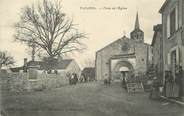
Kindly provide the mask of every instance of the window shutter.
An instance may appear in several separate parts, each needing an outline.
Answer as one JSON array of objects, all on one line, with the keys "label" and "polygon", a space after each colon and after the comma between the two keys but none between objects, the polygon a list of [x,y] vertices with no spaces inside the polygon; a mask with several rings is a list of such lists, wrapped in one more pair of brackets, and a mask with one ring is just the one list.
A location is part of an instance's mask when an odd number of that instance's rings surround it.
[{"label": "window shutter", "polygon": [[175,8],[175,20],[176,18],[175,27],[176,31],[178,28],[178,23],[179,25],[178,18],[178,7],[179,9],[178,5],[178,3]]},{"label": "window shutter", "polygon": [[178,46],[176,49],[176,64],[179,65],[180,61],[180,51]]},{"label": "window shutter", "polygon": [[166,26],[167,30],[167,38],[170,37],[170,14],[168,14],[167,17],[167,28]]},{"label": "window shutter", "polygon": [[167,55],[168,63],[169,66],[171,63],[171,56],[169,52]]}]

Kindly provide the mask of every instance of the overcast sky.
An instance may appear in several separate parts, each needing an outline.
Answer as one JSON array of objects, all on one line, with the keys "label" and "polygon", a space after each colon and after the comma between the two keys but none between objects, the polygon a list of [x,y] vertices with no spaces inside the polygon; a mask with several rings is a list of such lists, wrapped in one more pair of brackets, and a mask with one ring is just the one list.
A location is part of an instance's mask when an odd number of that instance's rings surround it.
[{"label": "overcast sky", "polygon": [[[64,12],[68,14],[69,17],[73,17],[74,23],[79,24],[78,27],[82,33],[83,32],[88,33],[88,40],[85,41],[89,49],[81,53],[77,53],[73,56],[80,65],[85,59],[90,58],[95,58],[95,52],[105,46],[121,37],[125,34],[129,37],[129,33],[134,29],[135,18],[137,10],[139,13],[140,27],[145,33],[145,43],[151,43],[153,34],[153,25],[161,23],[161,16],[158,12],[160,8],[165,0],[62,0],[62,4]],[[29,5],[38,1],[39,0],[0,0],[0,18],[1,16],[0,23],[0,50],[5,50],[9,52],[13,56],[14,56],[17,62],[17,65],[21,65],[23,62],[23,58],[27,57],[28,59],[32,58],[26,53],[25,46],[18,43],[13,42],[13,37],[14,29],[12,25],[19,20],[20,12],[22,7]],[[93,9],[86,9],[83,7],[93,7]],[[107,8],[115,8],[114,10],[106,9]]]}]

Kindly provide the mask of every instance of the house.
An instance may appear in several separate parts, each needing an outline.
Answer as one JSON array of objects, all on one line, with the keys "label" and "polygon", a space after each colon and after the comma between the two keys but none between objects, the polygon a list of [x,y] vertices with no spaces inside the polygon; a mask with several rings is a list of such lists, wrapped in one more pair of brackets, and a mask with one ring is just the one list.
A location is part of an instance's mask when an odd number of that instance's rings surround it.
[{"label": "house", "polygon": [[89,81],[94,81],[95,79],[95,67],[87,67],[83,69],[81,73],[81,75],[83,75],[88,78]]},{"label": "house", "polygon": [[184,1],[182,0],[166,0],[159,12],[162,14],[163,33],[163,55],[164,59],[163,66],[164,64],[164,69],[168,69],[172,71],[173,75],[175,76],[176,67],[181,66],[184,68]]},{"label": "house", "polygon": [[[171,71],[173,77],[176,79],[176,73],[179,67],[182,67],[183,71],[184,69],[184,0],[166,0],[159,11],[161,13],[162,17],[162,29],[163,35],[162,33],[163,43],[162,41],[163,45],[163,68],[164,78],[166,74],[165,70],[166,71]],[[180,86],[179,85],[179,89],[182,88],[184,89],[184,87]],[[184,84],[184,79],[182,80],[181,80],[183,83]],[[167,87],[166,88],[167,90]]]},{"label": "house", "polygon": [[27,63],[27,59],[24,59],[24,66],[21,67],[11,68],[12,72],[18,72],[32,68],[38,69],[37,70],[37,72],[40,73],[54,73],[66,76],[67,73],[75,73],[79,76],[81,72],[81,70],[79,66],[75,60],[73,59],[66,59],[58,60],[57,63],[55,63],[52,67],[47,63],[43,61],[28,61]]},{"label": "house", "polygon": [[153,56],[152,61],[153,59],[153,66],[156,72],[156,76],[159,77],[160,81],[163,82],[163,77],[162,79],[163,75],[163,45],[162,30],[162,24],[157,24],[159,25],[156,25],[153,27],[154,33],[151,45],[152,46]]},{"label": "house", "polygon": [[146,73],[148,65],[151,63],[152,59],[152,52],[151,45],[144,43],[144,33],[141,29],[140,27],[138,13],[137,14],[136,18],[135,27],[134,29],[130,34],[131,39],[125,36],[124,36],[120,38],[108,45],[101,49],[96,52],[96,76],[97,80],[103,80],[107,79],[116,80],[120,80],[122,74],[121,73],[121,69],[128,69],[129,71],[127,75],[128,77],[137,76],[141,75]]}]

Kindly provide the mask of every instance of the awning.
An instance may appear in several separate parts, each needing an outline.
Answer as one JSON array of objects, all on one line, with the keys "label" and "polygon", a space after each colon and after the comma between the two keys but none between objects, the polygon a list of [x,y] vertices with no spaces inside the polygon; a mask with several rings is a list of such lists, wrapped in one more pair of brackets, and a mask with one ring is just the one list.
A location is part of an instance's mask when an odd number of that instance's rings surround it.
[{"label": "awning", "polygon": [[122,67],[118,70],[121,72],[125,72],[130,71],[129,68],[125,67]]}]

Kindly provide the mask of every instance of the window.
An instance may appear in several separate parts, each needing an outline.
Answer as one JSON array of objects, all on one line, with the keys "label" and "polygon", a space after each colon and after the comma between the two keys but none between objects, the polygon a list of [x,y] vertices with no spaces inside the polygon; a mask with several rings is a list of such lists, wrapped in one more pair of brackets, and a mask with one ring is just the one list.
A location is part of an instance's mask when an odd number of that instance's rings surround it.
[{"label": "window", "polygon": [[168,54],[168,58],[167,56],[168,60],[168,65],[172,66],[170,67],[172,72],[173,72],[173,75],[175,73],[176,69],[176,68],[180,63],[180,57],[179,59],[180,55],[180,54],[179,50],[180,51],[179,47],[176,47],[172,48]]},{"label": "window", "polygon": [[175,8],[171,11],[170,16],[170,35],[172,35],[176,30],[175,26],[176,28],[176,8]]},{"label": "window", "polygon": [[167,37],[169,37],[175,33],[178,28],[178,7],[177,6],[175,7],[171,10],[167,16]]},{"label": "window", "polygon": [[175,50],[171,52],[171,69],[173,73],[174,75],[176,70],[177,64],[177,59],[176,54],[176,50]]}]

